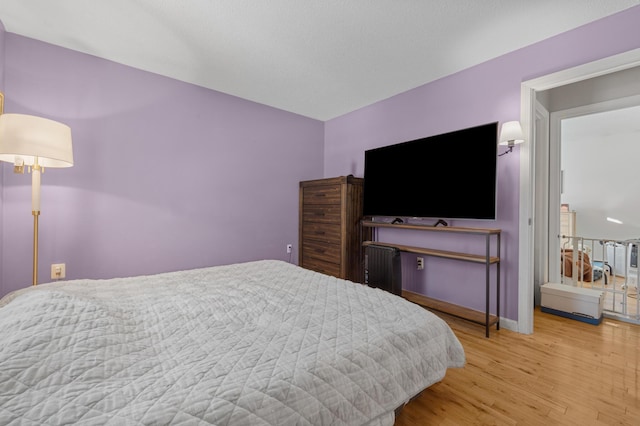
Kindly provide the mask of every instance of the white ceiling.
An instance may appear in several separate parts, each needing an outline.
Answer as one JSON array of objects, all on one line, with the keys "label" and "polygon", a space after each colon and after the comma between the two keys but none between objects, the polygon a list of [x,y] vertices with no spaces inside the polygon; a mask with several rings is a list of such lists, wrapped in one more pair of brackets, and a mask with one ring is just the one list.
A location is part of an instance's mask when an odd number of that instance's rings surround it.
[{"label": "white ceiling", "polygon": [[330,119],[600,18],[639,4],[640,0],[267,0],[0,0],[0,17],[6,31],[100,57],[320,120]]}]

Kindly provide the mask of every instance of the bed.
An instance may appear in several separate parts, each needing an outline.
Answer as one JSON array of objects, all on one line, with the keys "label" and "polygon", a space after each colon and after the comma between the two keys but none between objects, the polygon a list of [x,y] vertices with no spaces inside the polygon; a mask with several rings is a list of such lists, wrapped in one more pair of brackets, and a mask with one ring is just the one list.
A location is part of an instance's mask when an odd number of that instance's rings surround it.
[{"label": "bed", "polygon": [[282,261],[265,260],[154,275],[103,280],[76,280],[45,284],[11,293],[0,301],[0,424],[92,424],[135,425],[146,424],[279,425],[393,425],[394,411],[431,385],[443,379],[447,369],[465,365],[465,351],[447,323],[428,311],[390,293],[310,271]]}]

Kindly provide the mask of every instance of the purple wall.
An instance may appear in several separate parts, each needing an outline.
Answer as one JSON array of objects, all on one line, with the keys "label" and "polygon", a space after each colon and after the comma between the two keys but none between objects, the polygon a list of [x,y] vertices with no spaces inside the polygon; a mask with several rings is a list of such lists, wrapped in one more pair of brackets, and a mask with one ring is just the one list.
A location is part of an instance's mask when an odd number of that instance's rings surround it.
[{"label": "purple wall", "polygon": [[[364,150],[495,121],[503,122],[520,119],[520,94],[521,82],[640,47],[640,6],[617,14],[441,79],[329,121],[325,124],[325,177],[351,173],[362,177],[364,169]],[[502,315],[515,320],[518,314],[518,248],[519,170],[518,147],[514,153],[498,158],[498,221],[487,222],[453,221],[453,225],[502,228]],[[415,270],[415,256],[404,254],[403,284],[407,289],[482,310],[484,301],[484,270],[482,266],[438,259],[427,258],[424,272]],[[464,251],[468,249],[483,252],[483,240],[435,236],[426,233],[388,230],[380,233],[380,240],[413,245]],[[453,166],[451,178],[474,179]],[[450,159],[425,159],[425,168],[432,161],[455,161],[455,146]],[[425,182],[422,196],[428,197],[429,182]]]},{"label": "purple wall", "polygon": [[[5,29],[3,23],[0,21],[0,91],[4,92],[4,87],[5,51]],[[4,239],[3,226],[4,209],[3,192],[3,174],[1,169],[0,172],[0,270],[3,265],[3,243]],[[2,273],[0,273],[0,298],[2,294]]]},{"label": "purple wall", "polygon": [[[66,123],[72,128],[75,166],[67,169],[47,169],[42,176],[42,213],[40,217],[40,282],[50,281],[50,263],[66,263],[68,278],[102,278],[152,273],[267,258],[287,259],[286,243],[298,244],[298,181],[322,177],[324,128],[321,122],[9,33],[6,33],[5,73],[6,111],[48,117]],[[32,217],[30,203],[30,175],[13,175],[11,164],[3,163],[3,250],[0,295],[31,284]],[[291,259],[297,261],[297,249]]]}]

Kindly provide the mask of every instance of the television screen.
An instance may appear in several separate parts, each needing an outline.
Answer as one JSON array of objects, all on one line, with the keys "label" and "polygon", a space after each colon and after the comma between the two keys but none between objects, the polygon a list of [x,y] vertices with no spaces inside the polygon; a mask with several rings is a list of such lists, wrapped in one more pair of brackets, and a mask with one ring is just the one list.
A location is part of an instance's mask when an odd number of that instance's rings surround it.
[{"label": "television screen", "polygon": [[365,151],[364,180],[364,216],[412,217],[446,219],[496,219],[496,182],[498,123],[496,122]]}]

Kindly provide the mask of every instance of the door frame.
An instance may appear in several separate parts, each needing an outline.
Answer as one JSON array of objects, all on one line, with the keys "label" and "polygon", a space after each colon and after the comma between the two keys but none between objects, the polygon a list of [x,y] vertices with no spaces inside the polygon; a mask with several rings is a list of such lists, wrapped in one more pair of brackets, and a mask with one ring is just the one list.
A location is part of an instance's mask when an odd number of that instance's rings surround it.
[{"label": "door frame", "polygon": [[[534,229],[550,229],[553,225],[549,201],[549,194],[552,190],[553,176],[552,177],[553,166],[549,140],[550,128],[550,112],[539,102],[535,103],[535,119],[533,123],[534,139],[536,143],[534,147],[534,152],[536,168],[535,172],[534,207]],[[549,281],[550,263],[548,262],[551,246],[551,233],[537,232],[533,234],[534,260],[533,281],[534,289],[534,307],[541,303],[541,285]]]},{"label": "door frame", "polygon": [[521,84],[521,115],[520,120],[525,140],[530,143],[521,144],[520,153],[519,243],[518,274],[518,332],[526,334],[533,333],[535,246],[535,241],[541,239],[538,233],[547,233],[548,229],[537,229],[535,225],[537,221],[535,213],[536,177],[537,167],[535,155],[536,139],[535,134],[536,112],[536,91],[542,91],[611,73],[635,67],[640,65],[640,48],[582,65],[526,81]]}]

